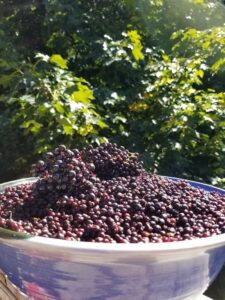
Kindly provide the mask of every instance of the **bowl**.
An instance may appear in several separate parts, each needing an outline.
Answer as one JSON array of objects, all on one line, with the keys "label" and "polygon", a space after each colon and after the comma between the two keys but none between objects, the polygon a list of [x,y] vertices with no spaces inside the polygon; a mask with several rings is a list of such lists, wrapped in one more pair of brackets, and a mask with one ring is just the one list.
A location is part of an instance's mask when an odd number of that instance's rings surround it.
[{"label": "bowl", "polygon": [[[165,243],[133,244],[111,244],[67,241],[56,239],[40,237],[33,237],[0,228],[0,267],[10,280],[31,299],[40,300],[50,299],[65,300],[193,300],[198,300],[220,271],[225,261],[225,234],[199,239]],[[4,191],[5,187],[34,182],[36,178],[29,178],[5,183],[0,185],[0,191]],[[219,192],[225,194],[224,190],[193,181],[188,181],[192,186],[209,191]],[[178,180],[178,178],[166,177],[172,180]]]}]

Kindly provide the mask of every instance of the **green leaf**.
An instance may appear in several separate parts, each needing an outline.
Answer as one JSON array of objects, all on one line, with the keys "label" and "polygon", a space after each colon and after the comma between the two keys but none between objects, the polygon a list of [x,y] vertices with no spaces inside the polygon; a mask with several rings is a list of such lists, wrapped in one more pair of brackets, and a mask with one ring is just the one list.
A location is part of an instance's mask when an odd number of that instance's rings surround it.
[{"label": "green leaf", "polygon": [[194,28],[190,28],[192,29],[187,30],[186,34],[184,35],[184,39],[189,38],[187,39],[194,38],[195,38],[197,34],[197,30]]},{"label": "green leaf", "polygon": [[206,2],[203,0],[194,0],[192,1],[196,4],[204,4]]},{"label": "green leaf", "polygon": [[184,31],[183,30],[179,30],[175,32],[171,35],[170,39],[171,38],[172,39],[176,39],[182,35]]},{"label": "green leaf", "polygon": [[89,133],[93,131],[94,128],[93,128],[92,124],[87,124],[79,128],[78,133],[83,136],[85,136]]},{"label": "green leaf", "polygon": [[72,127],[69,125],[64,125],[63,128],[65,134],[68,135],[73,135],[74,132],[73,127]]},{"label": "green leaf", "polygon": [[83,84],[80,82],[77,83],[77,88],[78,90],[72,93],[71,98],[73,101],[77,102],[81,102],[85,104],[90,104],[90,100],[93,100],[94,98],[93,93],[89,88],[88,86]]},{"label": "green leaf", "polygon": [[142,47],[143,49],[141,42],[141,38],[137,31],[136,30],[132,30],[127,33],[127,35],[130,39],[132,43],[133,46],[132,53],[136,61],[138,61],[144,58],[144,56],[142,52]]},{"label": "green leaf", "polygon": [[26,121],[21,124],[21,128],[28,129],[30,132],[35,133],[39,132],[42,126],[43,128],[43,125],[38,122],[34,120],[29,120],[27,121]]},{"label": "green leaf", "polygon": [[69,118],[67,118],[63,117],[59,119],[59,123],[62,125],[64,133],[67,135],[72,135],[74,133],[73,124],[73,120],[72,120]]},{"label": "green leaf", "polygon": [[64,114],[65,112],[65,110],[63,106],[60,102],[56,102],[58,103],[54,103],[53,105],[57,112],[61,113],[59,114]]},{"label": "green leaf", "polygon": [[200,77],[201,78],[205,77],[204,76],[204,71],[202,70],[197,70],[196,73],[196,75]]},{"label": "green leaf", "polygon": [[68,69],[67,62],[66,60],[62,58],[62,56],[58,54],[55,54],[51,56],[50,59],[51,62],[54,63],[63,69]]},{"label": "green leaf", "polygon": [[162,56],[163,60],[167,63],[170,63],[170,59],[168,55],[164,54]]},{"label": "green leaf", "polygon": [[98,120],[98,123],[97,123],[100,128],[103,129],[108,127],[108,125],[104,122],[102,120]]},{"label": "green leaf", "polygon": [[213,64],[212,69],[214,71],[218,71],[219,68],[224,64],[225,64],[225,58],[222,58],[218,60]]}]

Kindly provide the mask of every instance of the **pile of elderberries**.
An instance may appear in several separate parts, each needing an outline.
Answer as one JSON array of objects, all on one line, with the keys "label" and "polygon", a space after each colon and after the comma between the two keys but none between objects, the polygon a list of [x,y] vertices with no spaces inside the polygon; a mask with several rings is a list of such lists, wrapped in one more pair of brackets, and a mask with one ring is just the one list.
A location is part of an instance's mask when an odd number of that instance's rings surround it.
[{"label": "pile of elderberries", "polygon": [[80,151],[76,149],[71,150],[60,144],[54,151],[46,153],[44,158],[32,166],[33,175],[38,177],[36,182],[9,187],[0,193],[0,227],[32,235],[74,241],[81,241],[111,243],[133,243],[168,242],[202,238],[225,233],[225,197],[221,194],[192,187],[189,183],[183,180],[173,181],[157,175],[149,173],[144,169],[143,164],[140,160],[137,153],[131,153],[123,147],[110,143],[106,143],[99,146],[90,146]]}]

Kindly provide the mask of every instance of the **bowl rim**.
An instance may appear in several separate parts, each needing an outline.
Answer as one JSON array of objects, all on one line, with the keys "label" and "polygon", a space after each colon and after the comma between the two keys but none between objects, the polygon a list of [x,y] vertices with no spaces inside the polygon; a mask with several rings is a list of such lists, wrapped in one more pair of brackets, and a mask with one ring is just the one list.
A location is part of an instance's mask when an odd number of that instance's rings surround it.
[{"label": "bowl rim", "polygon": [[[32,236],[22,233],[16,233],[10,230],[5,230],[10,233],[8,236],[0,233],[0,239],[8,239],[19,240],[30,244],[44,246],[78,250],[87,251],[120,252],[155,252],[160,253],[187,251],[201,248],[205,248],[209,249],[212,248],[225,247],[225,233],[223,234],[202,238],[198,238],[190,240],[169,242],[153,243],[129,243],[125,244],[119,243],[101,243],[83,242],[81,241],[77,242],[37,236]],[[37,177],[30,177],[28,178],[24,178],[17,180],[10,181],[0,184],[0,192],[6,188],[10,186],[14,186],[22,184],[35,182],[37,179]],[[168,176],[164,176],[158,175],[164,178],[170,179],[174,181],[180,180],[184,180],[192,184],[196,185],[200,187],[206,187],[211,188],[219,192],[225,194],[225,190],[203,183],[186,179]]]}]

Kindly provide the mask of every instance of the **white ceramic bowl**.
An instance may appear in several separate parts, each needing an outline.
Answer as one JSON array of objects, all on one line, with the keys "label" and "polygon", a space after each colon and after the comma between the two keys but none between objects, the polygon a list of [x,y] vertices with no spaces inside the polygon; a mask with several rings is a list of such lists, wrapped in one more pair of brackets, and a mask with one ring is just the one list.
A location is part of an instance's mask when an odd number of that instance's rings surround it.
[{"label": "white ceramic bowl", "polygon": [[[197,300],[203,293],[219,272],[225,261],[225,234],[211,237],[187,241],[164,243],[134,244],[110,244],[67,241],[40,237],[25,238],[24,235],[9,231],[0,230],[0,268],[9,276],[10,280],[26,293],[31,299],[40,300],[50,299],[67,300]],[[189,181],[193,186],[210,191],[219,191],[225,195],[225,191],[205,184]],[[33,177],[0,185],[0,190],[4,190],[7,186],[36,181]],[[175,177],[170,179],[177,180]]]}]

